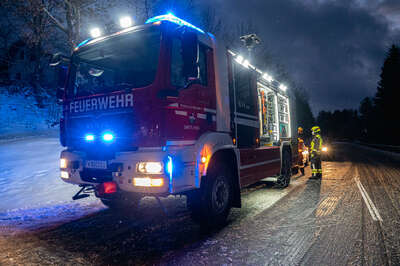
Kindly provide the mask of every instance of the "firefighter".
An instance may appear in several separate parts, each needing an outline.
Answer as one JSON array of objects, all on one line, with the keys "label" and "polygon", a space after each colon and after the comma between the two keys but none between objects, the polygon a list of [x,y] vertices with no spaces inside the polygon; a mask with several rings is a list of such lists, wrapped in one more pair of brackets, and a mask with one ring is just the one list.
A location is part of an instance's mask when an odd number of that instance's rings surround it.
[{"label": "firefighter", "polygon": [[311,160],[310,158],[311,163],[312,177],[310,178],[315,179],[322,178],[321,154],[322,146],[322,138],[320,134],[321,130],[318,126],[315,126],[311,129],[313,137],[310,146],[310,152]]},{"label": "firefighter", "polygon": [[302,127],[298,127],[298,155],[299,153],[298,164],[299,170],[300,170],[302,175],[304,175],[304,168],[305,166],[304,161],[305,163],[303,152],[305,149],[304,141],[303,136],[303,129]]}]

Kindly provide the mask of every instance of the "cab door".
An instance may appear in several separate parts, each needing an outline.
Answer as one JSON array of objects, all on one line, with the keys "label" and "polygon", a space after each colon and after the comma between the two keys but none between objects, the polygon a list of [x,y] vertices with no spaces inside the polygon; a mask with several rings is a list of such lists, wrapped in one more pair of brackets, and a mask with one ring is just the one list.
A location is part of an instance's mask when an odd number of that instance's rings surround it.
[{"label": "cab door", "polygon": [[168,134],[172,139],[181,139],[187,141],[195,141],[202,134],[207,131],[215,131],[216,125],[215,90],[213,56],[213,50],[208,46],[198,41],[198,49],[196,62],[198,70],[198,77],[188,77],[184,67],[184,60],[182,36],[178,34],[171,39],[170,46],[171,63],[170,66],[170,83],[171,87],[178,91],[177,96],[174,102],[170,104],[173,110],[170,114],[171,121],[173,126],[169,127]]}]

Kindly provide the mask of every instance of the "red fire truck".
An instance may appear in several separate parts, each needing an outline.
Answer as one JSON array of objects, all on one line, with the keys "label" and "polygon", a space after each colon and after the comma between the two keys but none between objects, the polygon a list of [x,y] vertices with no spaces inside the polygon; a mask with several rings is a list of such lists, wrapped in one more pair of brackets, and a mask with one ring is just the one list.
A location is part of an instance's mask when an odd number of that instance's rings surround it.
[{"label": "red fire truck", "polygon": [[60,123],[60,142],[66,149],[62,151],[60,161],[61,179],[68,183],[80,185],[82,189],[72,198],[76,199],[88,196],[91,191],[106,205],[112,208],[134,208],[143,196],[186,195],[188,206],[195,220],[210,225],[220,224],[226,220],[231,207],[241,207],[240,189],[268,177],[274,177],[279,187],[288,187],[291,176],[291,169],[296,159],[297,151],[291,138],[290,103],[284,87],[253,66],[249,62],[217,42],[214,36],[171,14],[150,18],[144,25],[130,27],[114,34],[84,41],[75,50],[70,58],[66,85],[63,91],[63,117]]}]

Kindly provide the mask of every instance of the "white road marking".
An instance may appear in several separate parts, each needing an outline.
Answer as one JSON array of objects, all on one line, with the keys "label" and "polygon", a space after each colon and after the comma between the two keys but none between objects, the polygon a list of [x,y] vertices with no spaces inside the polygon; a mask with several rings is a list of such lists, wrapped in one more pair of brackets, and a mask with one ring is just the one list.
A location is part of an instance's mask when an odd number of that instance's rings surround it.
[{"label": "white road marking", "polygon": [[361,194],[368,209],[373,220],[382,222],[383,221],[376,207],[369,196],[359,179],[359,177],[354,177],[355,181],[359,189]]}]

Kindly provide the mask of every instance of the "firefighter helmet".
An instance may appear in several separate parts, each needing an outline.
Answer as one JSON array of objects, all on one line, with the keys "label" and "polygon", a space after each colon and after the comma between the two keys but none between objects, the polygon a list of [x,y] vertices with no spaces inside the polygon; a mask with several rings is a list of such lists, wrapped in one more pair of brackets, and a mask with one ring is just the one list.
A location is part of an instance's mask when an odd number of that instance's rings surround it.
[{"label": "firefighter helmet", "polygon": [[319,126],[315,126],[311,128],[311,130],[313,134],[317,133],[321,131]]},{"label": "firefighter helmet", "polygon": [[298,134],[303,134],[303,128],[302,127],[298,127]]}]

